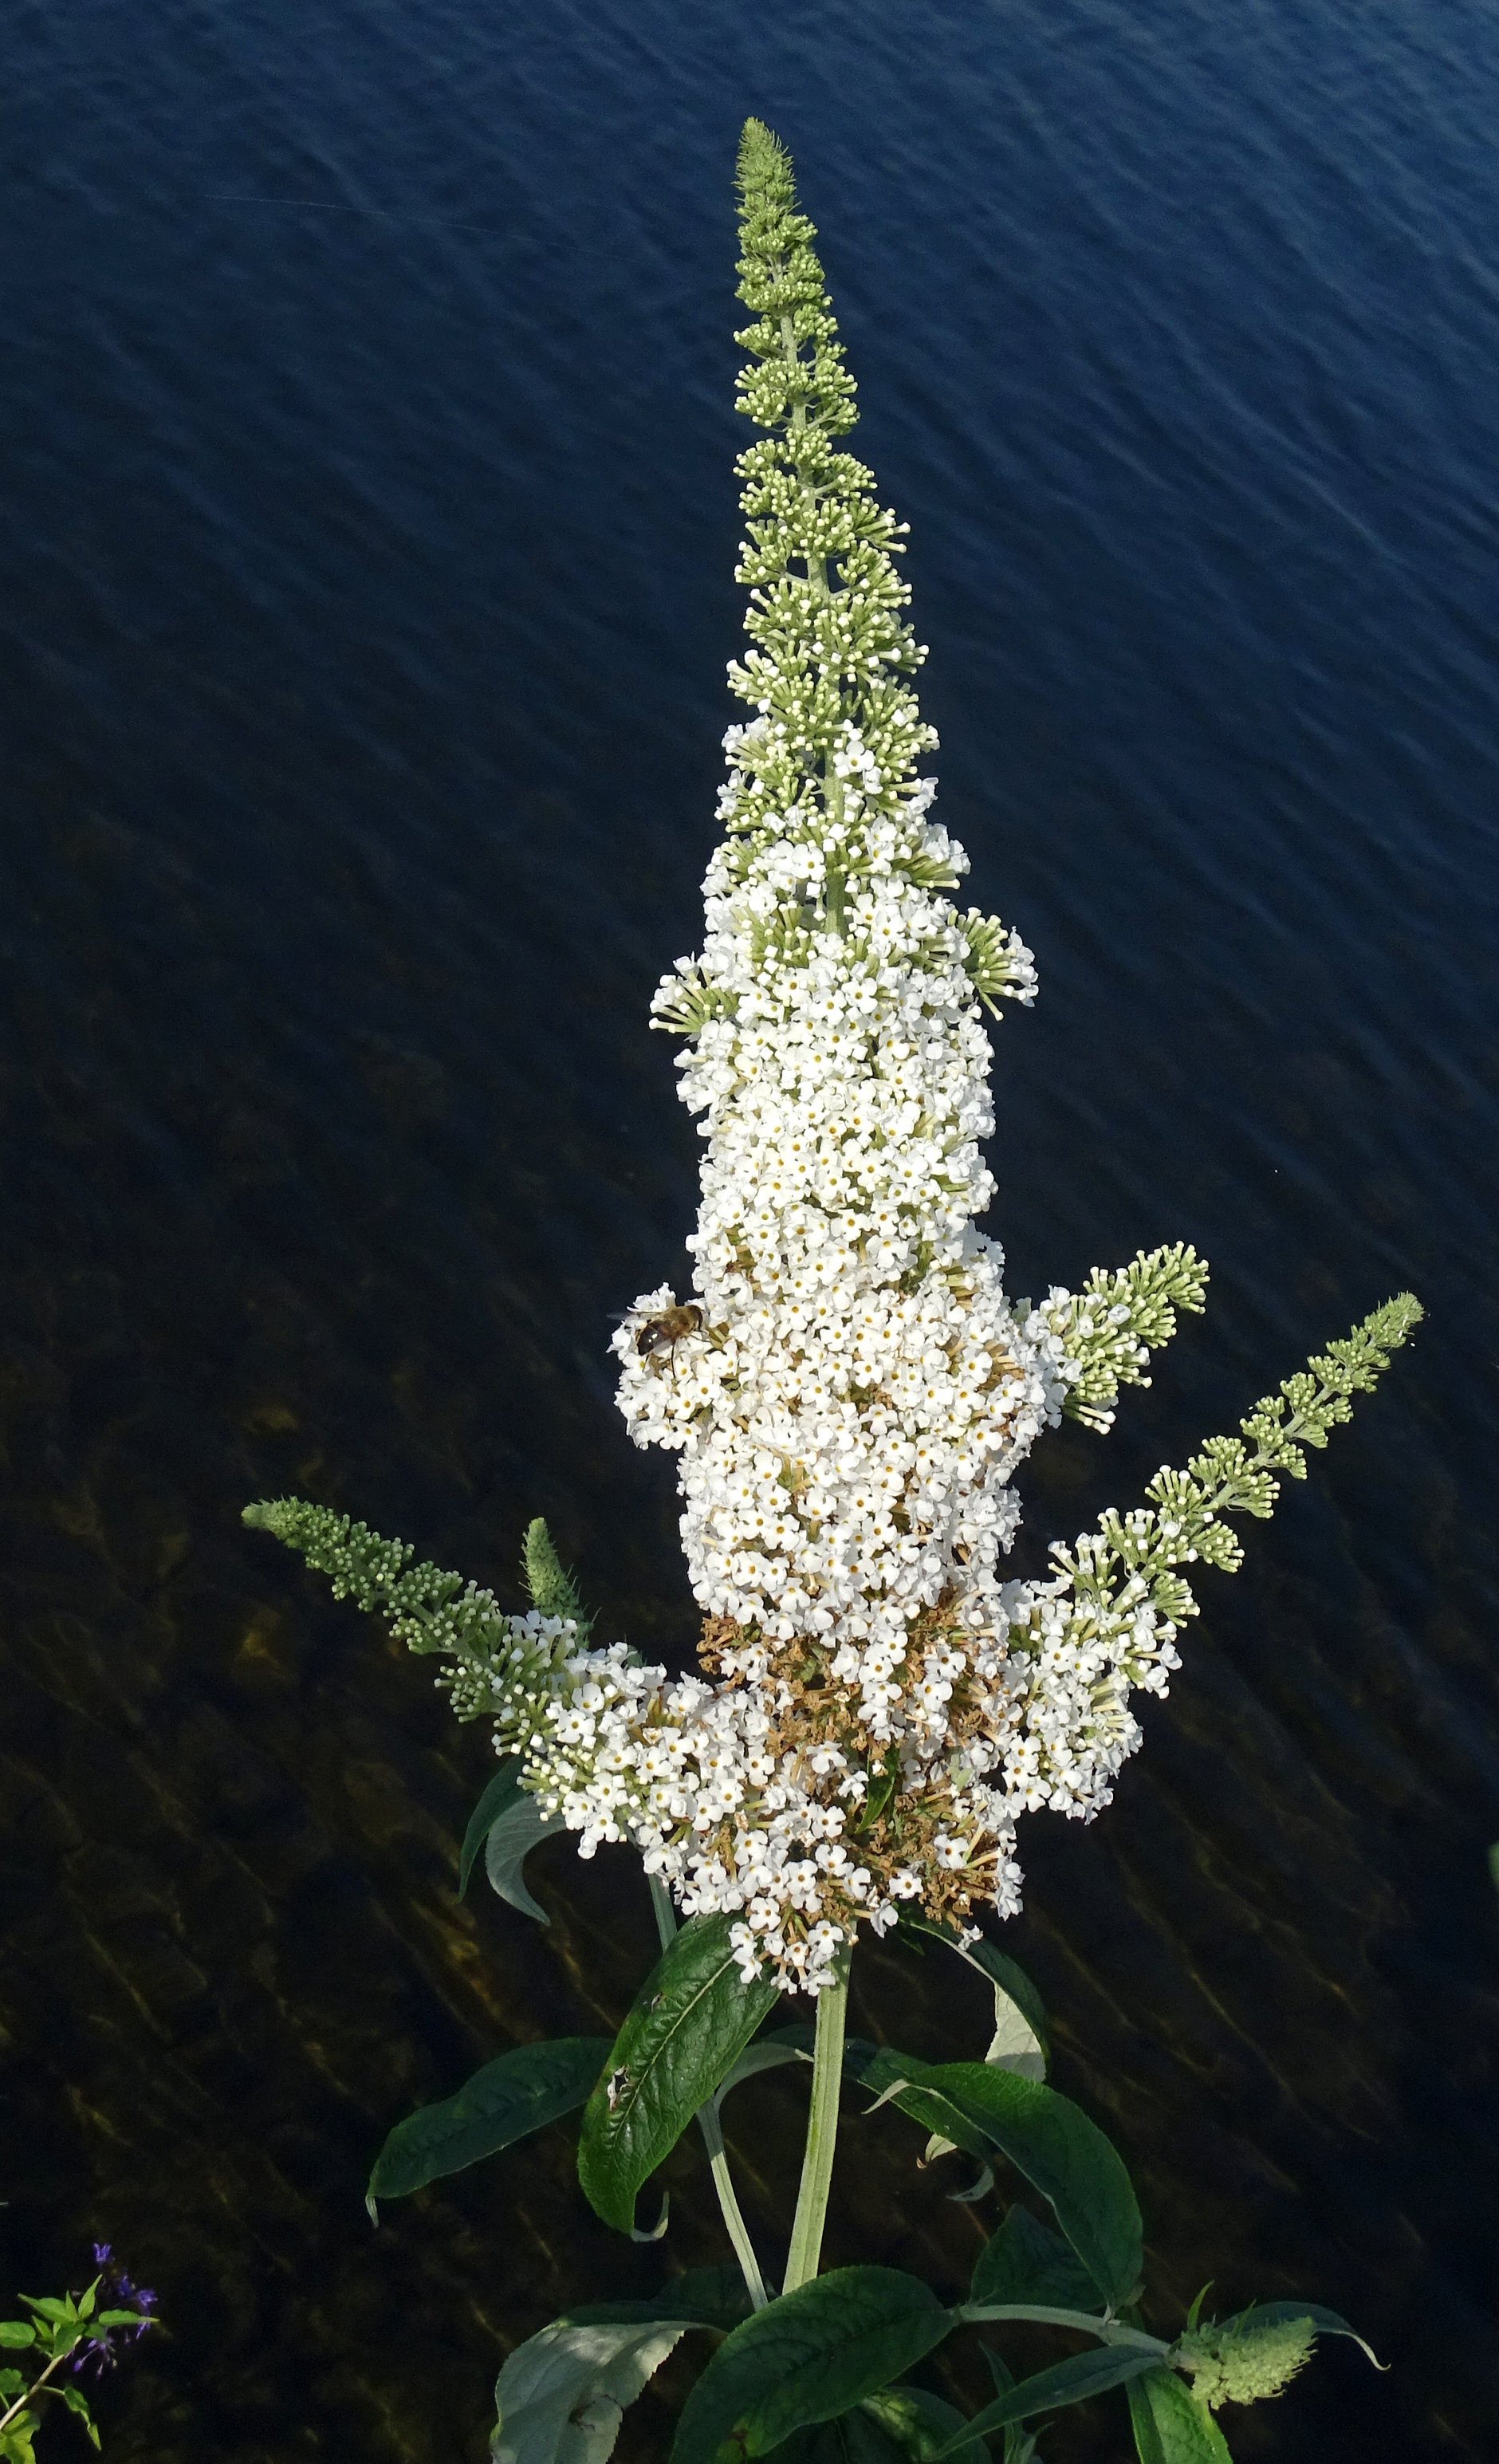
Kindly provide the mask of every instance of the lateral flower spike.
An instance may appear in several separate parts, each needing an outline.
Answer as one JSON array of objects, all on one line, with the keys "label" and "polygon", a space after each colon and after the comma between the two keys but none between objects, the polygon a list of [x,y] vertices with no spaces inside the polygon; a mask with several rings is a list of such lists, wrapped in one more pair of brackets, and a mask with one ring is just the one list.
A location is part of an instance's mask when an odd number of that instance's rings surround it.
[{"label": "lateral flower spike", "polygon": [[1241,2321],[1200,2327],[1181,2338],[1174,2358],[1192,2378],[1194,2394],[1212,2410],[1227,2403],[1245,2404],[1281,2395],[1310,2358],[1316,2339],[1312,2317],[1258,2322],[1251,2312]]},{"label": "lateral flower spike", "polygon": [[816,1992],[834,1978],[859,1927],[885,1932],[908,1903],[972,1940],[978,1910],[1019,1907],[1016,1820],[1033,1808],[1091,1819],[1139,1739],[1131,1694],[1166,1691],[1180,1624],[1197,1608],[1182,1566],[1240,1562],[1227,1513],[1263,1516],[1421,1317],[1409,1295],[1391,1301],[1178,1471],[1163,1467],[1140,1507],[1055,1550],[1048,1577],[1006,1580],[1002,1565],[1021,1518],[1013,1480],[1037,1437],[1069,1411],[1100,1431],[1183,1312],[1201,1309],[1207,1269],[1181,1243],[1029,1303],[1005,1296],[1002,1248],[977,1226],[996,1190],[981,1148],[995,1128],[983,1008],[1035,995],[1032,957],[1014,932],[953,901],[968,858],[933,817],[932,732],[919,714],[899,525],[842,440],[855,423],[854,391],[787,154],[768,128],[749,121],[739,153],[741,411],[762,432],[741,456],[747,648],[729,678],[750,716],[730,730],[700,954],[680,958],[653,1000],[653,1023],[684,1037],[680,1091],[705,1140],[690,1297],[664,1285],[638,1299],[615,1335],[621,1406],[635,1441],[677,1453],[688,1575],[704,1617],[700,1673],[672,1678],[617,1644],[592,1647],[575,1591],[540,1522],[525,1541],[526,1617],[345,1518],[291,1499],[249,1510],[418,1651],[439,1653],[456,1710],[491,1717],[496,1747],[584,1854],[628,1838],[687,1913],[727,1912],[741,1970]]}]

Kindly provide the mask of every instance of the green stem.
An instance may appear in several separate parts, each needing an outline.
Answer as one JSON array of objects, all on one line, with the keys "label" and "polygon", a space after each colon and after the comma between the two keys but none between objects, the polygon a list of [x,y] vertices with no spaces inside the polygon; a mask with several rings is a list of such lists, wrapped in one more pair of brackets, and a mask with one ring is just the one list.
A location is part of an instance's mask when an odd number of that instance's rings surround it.
[{"label": "green stem", "polygon": [[34,2382],[24,2389],[0,2418],[0,2434],[4,2431],[39,2393],[45,2392],[49,2394],[56,2391],[47,2387],[47,2383],[68,2356],[57,2352],[50,2361]]},{"label": "green stem", "polygon": [[841,1954],[832,1979],[817,1996],[812,2088],[805,2147],[783,2291],[792,2292],[818,2275],[837,2136],[845,2042],[850,1952],[846,1948]]},{"label": "green stem", "polygon": [[[750,2235],[738,2201],[723,2140],[716,2100],[711,2100],[698,2110],[697,2118],[724,2223],[742,2274],[754,2311],[767,2307],[769,2297]],[[664,1951],[678,1930],[670,1894],[658,1876],[648,1876],[658,1934]]]}]

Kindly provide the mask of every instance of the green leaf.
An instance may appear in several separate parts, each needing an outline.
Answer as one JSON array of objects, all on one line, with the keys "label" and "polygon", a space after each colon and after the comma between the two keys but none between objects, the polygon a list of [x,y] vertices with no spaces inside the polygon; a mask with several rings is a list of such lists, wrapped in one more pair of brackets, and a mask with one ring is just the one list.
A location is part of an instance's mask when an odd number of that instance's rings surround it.
[{"label": "green leaf", "polygon": [[34,2343],[36,2333],[34,2325],[18,2321],[0,2321],[0,2347],[20,2348]]},{"label": "green leaf", "polygon": [[607,2038],[571,2037],[521,2045],[483,2066],[452,2097],[418,2110],[391,2131],[376,2161],[365,2196],[373,2215],[377,2199],[406,2196],[434,2180],[495,2153],[584,2103],[610,2051]]},{"label": "green leaf", "polygon": [[519,1793],[518,1759],[511,1755],[504,1760],[487,1784],[467,1825],[460,1853],[459,1899],[465,1897],[474,1865],[495,1821]]},{"label": "green leaf", "polygon": [[[1158,2356],[1136,2347],[1104,2346],[1072,2356],[1025,2380],[985,2407],[967,2427],[973,2436],[985,2436],[1007,2425],[1077,2403],[1158,2369]],[[944,2456],[957,2454],[957,2442],[940,2451]]]},{"label": "green leaf", "polygon": [[805,2425],[833,2420],[915,2365],[949,2333],[954,2317],[920,2279],[881,2266],[853,2266],[821,2276],[774,2302],[738,2327],[715,2354],[687,2399],[672,2452],[672,2464],[714,2464],[728,2440],[734,2458],[765,2455]]},{"label": "green leaf", "polygon": [[490,1825],[484,1845],[486,1875],[495,1892],[518,1911],[544,1925],[550,1921],[525,1886],[522,1871],[524,1859],[538,1843],[566,1827],[561,1815],[546,1816],[534,1795],[519,1790]]},{"label": "green leaf", "polygon": [[979,2258],[970,2288],[970,2301],[986,2305],[1035,2304],[1082,2311],[1093,2310],[1098,2304],[1098,2287],[1069,2245],[1020,2205],[1014,2206]]},{"label": "green leaf", "polygon": [[1138,2281],[1142,2257],[1142,2229],[1137,2203],[1123,2162],[1106,2137],[1078,2107],[1047,2086],[984,2063],[920,2066],[917,2075],[923,2085],[936,2090],[983,2132],[1051,2204],[1063,2232],[1107,2301],[1115,2309],[1130,2299]]},{"label": "green leaf", "polygon": [[[871,2114],[888,2101],[910,2118],[935,2131],[946,2132],[946,2145],[966,2151],[986,2169],[991,2143],[982,2130],[968,2122],[949,2100],[915,2083],[915,2075],[924,2067],[915,2058],[867,2039],[849,2037],[844,2046],[843,2068],[846,2079],[872,2092],[875,2101],[867,2109]],[[810,2025],[796,2024],[777,2031],[750,2045],[724,2082],[723,2091],[759,2069],[775,2067],[786,2059],[812,2060],[815,2032]]]},{"label": "green leaf", "polygon": [[[1034,2435],[1017,2422],[1004,2425],[1003,2453],[1003,2464],[1030,2464],[1038,2444]],[[997,2392],[1003,2395],[1013,2389],[1017,2382],[999,2352],[991,2347],[984,2347],[984,2353]]]},{"label": "green leaf", "polygon": [[888,2101],[935,2135],[939,2135],[982,2164],[987,2160],[991,2145],[987,2133],[968,2119],[952,2100],[923,2083],[929,2066],[890,2047],[877,2047],[865,2040],[849,2039],[845,2049],[845,2074],[874,2092],[876,2101],[870,2111]]},{"label": "green leaf", "polygon": [[[985,1939],[965,1944],[959,1935],[926,1918],[908,1916],[903,1922],[911,1929],[939,1941],[986,1977],[994,1991],[996,2003],[996,2040],[986,2059],[1005,2059],[1005,2067],[1020,2068],[1016,2055],[1040,2056],[1040,2071],[1023,2069],[1022,2076],[1043,2077],[1049,2061],[1049,2037],[1045,2005],[1038,1990],[1020,1965]],[[1004,2003],[1019,2017],[1019,2026],[1002,2007]]]},{"label": "green leaf", "polygon": [[[769,2464],[909,2464],[910,2451],[897,2442],[862,2406],[831,2421],[805,2428],[775,2449]],[[981,2464],[988,2463],[981,2451]]]},{"label": "green leaf", "polygon": [[99,2431],[93,2420],[88,2403],[79,2389],[65,2383],[55,2383],[51,2390],[60,2397],[67,2409],[82,2419],[92,2445],[98,2450],[101,2443]]},{"label": "green leaf", "polygon": [[744,1983],[729,1940],[731,1918],[722,1914],[693,1920],[676,1934],[642,1989],[616,2039],[601,2079],[585,2109],[579,2156],[579,2181],[597,2213],[623,2232],[632,2230],[635,2197],[644,2182],[670,2152],[699,2107],[713,2096],[777,1999],[777,1987],[763,1980]]},{"label": "green leaf", "polygon": [[604,2464],[613,2450],[623,2413],[687,2331],[685,2324],[627,2322],[582,2324],[563,2318],[529,2339],[508,2357],[496,2383],[496,2424],[490,2449],[493,2464]]},{"label": "green leaf", "polygon": [[1182,2378],[1170,2369],[1155,2369],[1130,2385],[1128,2393],[1136,2451],[1142,2464],[1232,2464],[1225,2440],[1207,2409],[1195,2398]]},{"label": "green leaf", "polygon": [[951,2452],[957,2464],[988,2464],[987,2453],[981,2439],[968,2436],[959,2447],[951,2445],[955,2435],[969,2429],[965,2417],[947,2401],[926,2390],[903,2386],[887,2387],[864,2399],[863,2409],[880,2423],[901,2453],[915,2464],[929,2464],[940,2453]]}]

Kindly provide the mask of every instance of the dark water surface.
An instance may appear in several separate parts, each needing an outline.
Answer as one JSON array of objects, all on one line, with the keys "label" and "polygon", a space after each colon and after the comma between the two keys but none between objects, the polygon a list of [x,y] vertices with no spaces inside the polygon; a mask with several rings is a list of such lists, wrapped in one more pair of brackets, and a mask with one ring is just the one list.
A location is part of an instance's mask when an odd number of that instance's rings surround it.
[{"label": "dark water surface", "polygon": [[[1377,2379],[1349,2348],[1232,2426],[1238,2456],[1348,2464],[1499,2453],[1499,1921],[1484,1850],[1499,1830],[1494,1608],[1499,17],[1475,0],[13,0],[2,33],[6,2277],[48,2290],[106,2235],[160,2288],[170,2338],[104,2392],[116,2464],[480,2458],[499,2352],[569,2301],[716,2252],[716,2218],[684,2152],[666,2253],[621,2244],[582,2205],[563,2135],[391,2211],[376,2235],[360,2205],[384,2129],[498,2048],[618,2013],[648,1952],[639,1876],[623,1858],[586,1868],[556,1842],[536,1860],[550,1932],[452,1896],[455,1837],[486,1770],[480,1734],[453,1727],[423,1671],[242,1529],[246,1498],[295,1486],[508,1585],[523,1520],[538,1509],[579,1561],[610,1626],[680,1655],[691,1632],[671,1470],[625,1439],[605,1365],[609,1320],[677,1270],[697,1144],[672,1094],[671,1048],[644,1026],[662,966],[694,942],[735,647],[732,145],[747,109],[795,147],[864,392],[859,443],[912,527],[928,706],[944,737],[942,805],[975,856],[975,895],[1020,925],[1042,964],[1042,1001],[999,1034],[998,1227],[1014,1289],[1191,1238],[1213,1292],[1108,1443],[1050,1441],[1029,1483],[1035,1530],[1067,1532],[1237,1414],[1328,1333],[1412,1285],[1431,1312],[1418,1341],[1233,1581],[1209,1576],[1187,1663],[1105,1822],[1078,1831],[1042,1816],[1016,1949],[1058,2015],[1059,2079],[1118,2135],[1144,2188],[1161,2324],[1207,2276],[1220,2304],[1299,2290],[1335,2303],[1396,2365]],[[930,2267],[948,2284],[977,2245],[981,2211],[916,2171],[904,2124],[850,2121],[832,2254]],[[870,1961],[864,2019],[922,2053],[985,2039],[981,1990]],[[763,2082],[737,2109],[756,2227],[769,2242],[799,2092]],[[1047,2452],[1119,2456],[1115,2408],[1071,2416]],[[641,2409],[628,2453],[664,2453],[666,2412]]]}]

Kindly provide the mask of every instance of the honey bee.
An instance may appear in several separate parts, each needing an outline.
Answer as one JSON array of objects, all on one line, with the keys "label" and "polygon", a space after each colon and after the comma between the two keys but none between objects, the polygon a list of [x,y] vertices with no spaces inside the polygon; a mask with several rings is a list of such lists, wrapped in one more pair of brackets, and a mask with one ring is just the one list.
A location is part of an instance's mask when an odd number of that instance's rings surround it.
[{"label": "honey bee", "polygon": [[702,1324],[702,1309],[694,1304],[676,1305],[643,1322],[635,1332],[635,1347],[639,1355],[656,1360],[670,1356],[677,1342]]}]

